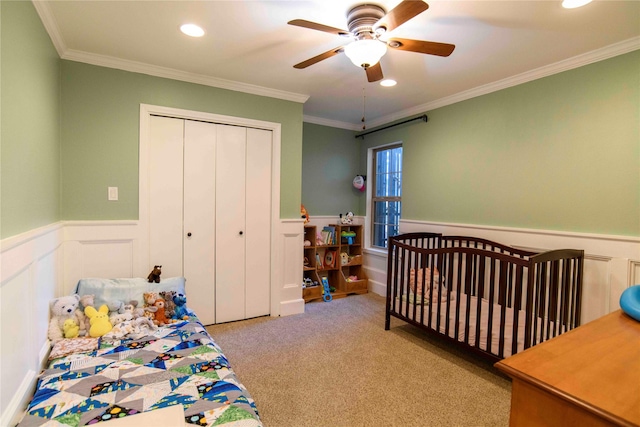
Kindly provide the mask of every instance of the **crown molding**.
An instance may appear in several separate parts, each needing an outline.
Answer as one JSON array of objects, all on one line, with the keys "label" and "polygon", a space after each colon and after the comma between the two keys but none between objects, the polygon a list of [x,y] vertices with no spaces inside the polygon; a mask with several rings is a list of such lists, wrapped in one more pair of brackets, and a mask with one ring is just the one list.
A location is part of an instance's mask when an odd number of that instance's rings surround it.
[{"label": "crown molding", "polygon": [[60,34],[60,32],[52,12],[48,2],[42,1],[32,0],[33,5],[43,24],[59,56],[62,57],[67,49],[65,44]]},{"label": "crown molding", "polygon": [[61,57],[62,59],[85,63],[104,67],[139,73],[165,78],[199,84],[224,89],[301,103],[308,101],[309,95],[295,93],[239,82],[193,73],[178,70],[170,68],[151,65],[135,61],[125,60],[118,58],[67,49]]},{"label": "crown molding", "polygon": [[304,122],[336,128],[340,128],[348,130],[357,131],[361,131],[361,125],[358,125],[346,122],[339,121],[322,118],[308,115],[304,115],[303,120]]},{"label": "crown molding", "polygon": [[635,37],[618,43],[545,66],[501,80],[481,86],[443,98],[394,113],[371,121],[368,126],[373,128],[401,119],[426,112],[449,105],[518,85],[580,67],[640,49],[640,37]]},{"label": "crown molding", "polygon": [[[47,1],[31,0],[59,55],[63,59],[177,80],[290,101],[304,103],[309,99],[309,95],[284,91],[167,68],[106,56],[72,50],[67,48],[61,36],[49,5]],[[640,37],[635,37],[618,43],[510,77],[407,109],[370,121],[367,127],[374,128],[398,120],[504,89],[624,54],[640,49]],[[351,123],[305,115],[303,121],[310,123],[356,131],[360,130],[360,124]]]},{"label": "crown molding", "polygon": [[186,72],[170,68],[157,66],[118,58],[79,51],[67,48],[61,35],[48,2],[31,0],[61,59],[85,63],[89,64],[159,77],[199,84],[224,89],[301,103],[305,103],[309,99],[309,95],[285,91],[224,79],[193,73]]}]

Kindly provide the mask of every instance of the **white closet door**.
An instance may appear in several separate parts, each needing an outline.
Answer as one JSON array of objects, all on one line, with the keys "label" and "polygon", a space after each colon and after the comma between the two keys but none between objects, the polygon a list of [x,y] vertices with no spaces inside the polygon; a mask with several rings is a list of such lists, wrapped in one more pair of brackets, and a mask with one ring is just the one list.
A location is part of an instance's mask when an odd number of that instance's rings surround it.
[{"label": "white closet door", "polygon": [[150,134],[151,148],[149,152],[149,231],[150,260],[151,265],[162,265],[162,277],[170,277],[183,276],[182,252],[183,240],[183,136],[184,120],[151,116]]},{"label": "white closet door", "polygon": [[245,196],[246,128],[224,125],[217,125],[217,145],[216,186],[216,252],[216,323],[245,319]]},{"label": "white closet door", "polygon": [[246,267],[245,288],[246,292],[245,307],[245,317],[248,318],[270,314],[270,276],[271,264],[270,259],[271,213],[271,166],[272,132],[258,129],[247,129],[246,182],[246,249],[245,253]]},{"label": "white closet door", "polygon": [[204,325],[215,324],[215,210],[216,130],[216,124],[186,120],[184,135],[184,250],[184,275],[186,279],[187,304],[193,310]]}]

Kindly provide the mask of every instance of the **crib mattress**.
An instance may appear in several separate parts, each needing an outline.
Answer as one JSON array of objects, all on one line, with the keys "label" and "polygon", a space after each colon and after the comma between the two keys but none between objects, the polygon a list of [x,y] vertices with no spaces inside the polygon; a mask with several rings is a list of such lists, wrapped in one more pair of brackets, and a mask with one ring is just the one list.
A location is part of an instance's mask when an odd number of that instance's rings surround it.
[{"label": "crib mattress", "polygon": [[[443,293],[443,297],[434,301],[431,314],[431,328],[436,331],[438,316],[437,305],[440,304],[440,321],[438,332],[449,337],[461,342],[466,342],[475,347],[477,332],[477,311],[478,297],[461,293],[460,298],[455,298],[455,294],[449,304],[449,315],[447,316],[447,301]],[[502,305],[493,304],[490,348],[488,344],[490,303],[487,299],[480,298],[480,330],[478,348],[500,357],[507,357],[512,355],[512,346],[513,340],[512,333],[514,325],[514,309],[505,306],[505,318],[503,324],[501,320]],[[424,325],[428,324],[429,297],[424,299],[424,322],[421,313],[422,307],[421,298],[410,295],[396,298],[397,303],[396,308],[392,312],[413,320]],[[524,345],[526,312],[519,310],[518,317],[517,352],[523,351]],[[501,330],[505,330],[503,356],[499,355]],[[471,304],[469,316],[468,341],[465,327],[467,322],[466,315],[467,304]],[[537,338],[538,342],[542,333],[542,319],[538,318]],[[459,318],[456,324],[456,305],[459,305]],[[449,321],[449,326],[447,330],[447,317]],[[416,311],[414,318],[414,302]]]}]

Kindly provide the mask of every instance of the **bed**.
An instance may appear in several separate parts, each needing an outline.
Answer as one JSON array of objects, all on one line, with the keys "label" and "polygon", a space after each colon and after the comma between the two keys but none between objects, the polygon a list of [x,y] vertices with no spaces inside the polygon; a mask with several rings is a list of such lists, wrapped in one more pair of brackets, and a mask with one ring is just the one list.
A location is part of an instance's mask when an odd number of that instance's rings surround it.
[{"label": "bed", "polygon": [[446,236],[436,233],[409,233],[390,238],[388,248],[387,287],[385,329],[390,330],[390,317],[395,317],[472,351],[494,362],[561,334],[580,325],[580,315],[584,251],[565,249],[539,253],[515,248],[480,238],[460,236]]},{"label": "bed", "polygon": [[[34,396],[18,426],[82,426],[105,422],[115,426],[125,425],[156,425],[243,426],[262,426],[255,403],[250,394],[234,373],[226,357],[193,312],[187,309],[186,319],[179,319],[169,324],[150,328],[142,334],[106,335],[100,338],[87,337],[61,340],[53,346],[47,367],[39,376]],[[149,284],[145,279],[82,279],[75,292],[81,295],[91,294],[95,296],[95,305],[108,304],[112,306],[120,301],[142,300],[145,292],[173,292],[184,295],[184,278],[172,278]],[[178,414],[179,424],[169,418]],[[155,413],[162,415],[151,421]]]}]

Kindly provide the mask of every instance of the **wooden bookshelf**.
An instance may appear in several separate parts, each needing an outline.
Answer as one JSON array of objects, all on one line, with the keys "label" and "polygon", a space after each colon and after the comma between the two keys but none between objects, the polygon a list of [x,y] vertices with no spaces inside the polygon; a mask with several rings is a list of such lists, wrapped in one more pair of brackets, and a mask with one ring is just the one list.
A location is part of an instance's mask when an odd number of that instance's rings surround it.
[{"label": "wooden bookshelf", "polygon": [[[319,228],[312,225],[304,225],[304,241],[310,242],[309,246],[304,246],[304,258],[303,275],[305,279],[317,282],[318,286],[303,288],[303,296],[305,302],[323,299],[322,277],[326,277],[331,287],[336,289],[331,293],[333,298],[340,298],[352,294],[362,294],[368,292],[368,283],[362,263],[363,233],[363,225],[331,224],[335,238],[328,242],[317,245],[316,238]],[[344,231],[350,237],[341,237]],[[354,275],[358,280],[353,280]]]}]

